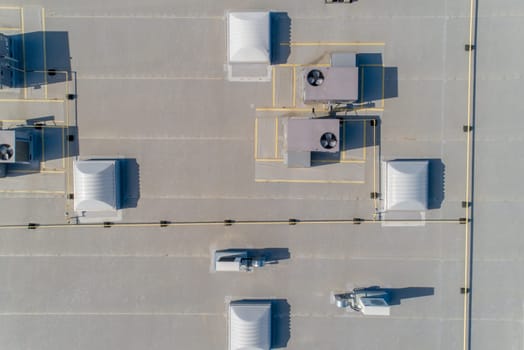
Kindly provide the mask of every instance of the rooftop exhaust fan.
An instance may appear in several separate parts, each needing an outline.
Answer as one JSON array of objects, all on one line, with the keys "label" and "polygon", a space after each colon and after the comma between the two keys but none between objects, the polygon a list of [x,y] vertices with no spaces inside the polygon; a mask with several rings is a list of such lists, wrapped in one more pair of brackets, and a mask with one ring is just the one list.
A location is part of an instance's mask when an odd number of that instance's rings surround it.
[{"label": "rooftop exhaust fan", "polygon": [[330,149],[334,148],[337,144],[337,140],[336,136],[332,133],[331,132],[327,132],[321,135],[320,142],[321,146],[325,149]]},{"label": "rooftop exhaust fan", "polygon": [[317,69],[313,69],[308,73],[307,78],[308,83],[312,86],[320,86],[324,81],[324,77],[323,73],[319,70]]},{"label": "rooftop exhaust fan", "polygon": [[6,161],[12,158],[14,151],[11,145],[7,144],[1,144],[0,147],[0,160],[2,161]]}]

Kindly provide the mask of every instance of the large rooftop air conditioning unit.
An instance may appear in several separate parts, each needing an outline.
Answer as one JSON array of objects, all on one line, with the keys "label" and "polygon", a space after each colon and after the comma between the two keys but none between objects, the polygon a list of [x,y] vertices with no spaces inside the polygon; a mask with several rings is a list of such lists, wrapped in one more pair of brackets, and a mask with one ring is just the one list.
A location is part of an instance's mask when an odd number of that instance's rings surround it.
[{"label": "large rooftop air conditioning unit", "polygon": [[302,69],[303,91],[303,95],[304,103],[308,104],[323,103],[346,103],[358,100],[358,67],[339,67],[309,66]]},{"label": "large rooftop air conditioning unit", "polygon": [[284,162],[289,167],[311,167],[311,152],[319,152],[336,153],[340,151],[340,123],[339,119],[331,118],[290,118],[284,121]]}]

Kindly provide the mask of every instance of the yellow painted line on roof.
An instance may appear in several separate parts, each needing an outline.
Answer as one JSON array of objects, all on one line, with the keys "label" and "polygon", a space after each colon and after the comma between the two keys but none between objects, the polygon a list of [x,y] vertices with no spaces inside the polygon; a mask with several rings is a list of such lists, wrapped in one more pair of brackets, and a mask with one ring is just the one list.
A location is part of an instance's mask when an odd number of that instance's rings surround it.
[{"label": "yellow painted line on roof", "polygon": [[[66,104],[65,102],[66,126],[68,127],[70,126],[69,111],[69,100],[65,100]],[[69,92],[69,72],[65,71],[65,93],[66,97]]]},{"label": "yellow painted line on roof", "polygon": [[69,143],[70,142],[66,141],[66,157],[64,158],[65,162],[64,168],[66,169],[66,190],[68,193],[73,191],[71,184],[72,184],[71,178],[72,176],[72,162],[70,156],[70,152]]},{"label": "yellow painted line on roof", "polygon": [[279,132],[278,117],[276,117],[275,120],[275,134],[274,151],[274,157],[277,158],[278,158],[278,142]]},{"label": "yellow painted line on roof", "polygon": [[254,135],[254,158],[257,159],[258,155],[258,118],[255,118]]},{"label": "yellow painted line on roof", "polygon": [[24,16],[24,12],[23,8],[20,8],[20,19],[22,34],[22,47],[23,65],[24,69],[23,73],[24,79],[24,90],[23,88],[24,94],[24,99],[27,99],[27,87],[26,66],[26,58],[25,37],[25,29]]},{"label": "yellow painted line on roof", "polygon": [[62,195],[66,192],[62,191],[42,190],[12,190],[2,189],[1,191],[0,189],[0,193],[22,193],[41,194],[49,194]]},{"label": "yellow painted line on roof", "polygon": [[11,27],[0,27],[0,31],[21,31],[21,28]]},{"label": "yellow painted line on roof", "polygon": [[276,70],[274,66],[272,68],[272,106],[275,107],[276,103]]},{"label": "yellow painted line on roof", "polygon": [[362,164],[366,162],[364,160],[354,159],[339,160],[337,159],[318,159],[320,160],[315,160],[311,162],[314,163],[331,163],[350,164]]},{"label": "yellow painted line on roof", "polygon": [[328,63],[323,63],[307,64],[289,63],[285,63],[287,64],[279,64],[275,66],[282,67],[299,67],[312,66],[329,67],[332,65]]},{"label": "yellow painted line on roof", "polygon": [[285,46],[383,46],[386,44],[383,42],[291,42],[289,43],[280,43],[280,45]]},{"label": "yellow painted line on roof", "polygon": [[382,92],[381,90],[382,96],[382,105],[384,104],[385,94],[385,68],[383,65],[382,70]]},{"label": "yellow painted line on roof", "polygon": [[353,159],[347,159],[339,162],[339,163],[346,164],[363,164],[367,162],[365,160]]},{"label": "yellow painted line on roof", "polygon": [[364,101],[364,69],[360,69],[359,71],[361,75],[360,79],[361,83],[361,87],[360,85],[361,90],[360,97],[359,95],[360,101]]},{"label": "yellow painted line on roof", "polygon": [[[376,172],[376,165],[377,161],[376,154],[376,126],[377,128],[376,124],[374,128],[373,126],[373,192],[375,193],[377,192],[377,188],[376,179],[377,179]],[[376,210],[378,209],[377,202],[378,204],[377,198],[374,198],[374,206]]]},{"label": "yellow painted line on roof", "polygon": [[281,63],[283,64],[278,64],[275,66],[284,68],[301,67],[331,67],[331,64],[327,63],[318,63],[314,64],[308,63]]},{"label": "yellow painted line on roof", "polygon": [[117,14],[95,14],[91,15],[69,14],[54,14],[53,17],[56,18],[86,19],[130,19],[134,20],[139,19],[148,20],[152,19],[157,20],[225,20],[225,16],[185,16],[173,15],[162,13],[158,13],[156,14],[150,14],[146,15],[142,14],[134,14],[130,15],[124,14],[123,15]]},{"label": "yellow painted line on roof", "polygon": [[342,123],[342,127],[341,146],[342,151],[341,152],[341,161],[345,161],[345,153],[346,155],[345,147],[346,129],[346,122],[345,119]]},{"label": "yellow painted line on roof", "polygon": [[255,158],[255,161],[260,162],[283,162],[283,159],[281,158]]},{"label": "yellow painted line on roof", "polygon": [[65,171],[65,169],[44,169],[46,168],[39,170],[28,170],[18,169],[10,170],[7,172],[11,173],[15,173],[34,174],[42,174],[40,173],[47,174],[63,174]]},{"label": "yellow painted line on roof", "polygon": [[363,147],[362,145],[363,153],[363,157],[362,157],[365,162],[366,159],[366,144],[367,140],[366,133],[366,128],[367,122],[365,121],[363,121]]},{"label": "yellow painted line on roof", "polygon": [[296,68],[294,65],[292,68],[293,72],[292,79],[293,79],[292,90],[292,103],[293,107],[296,107]]},{"label": "yellow painted line on roof", "polygon": [[45,166],[45,130],[43,127],[41,130],[41,145],[42,149],[41,156],[40,169],[42,170]]},{"label": "yellow painted line on roof", "polygon": [[[43,8],[41,9],[42,25],[42,31],[43,31],[42,35],[43,55],[43,60],[44,70],[47,70],[47,61],[46,54],[47,56],[46,37],[46,30],[45,13],[45,9]],[[48,97],[47,74],[44,73],[44,96],[46,100]]]},{"label": "yellow painted line on roof", "polygon": [[356,110],[363,111],[376,111],[380,112],[385,110],[384,109],[383,107],[373,107],[371,108],[359,108]]},{"label": "yellow painted line on roof", "polygon": [[[61,132],[62,142],[62,167],[65,168],[66,166],[65,162],[66,156],[66,147],[68,147],[68,142],[70,141],[66,141],[65,134],[65,128],[62,128]],[[69,155],[70,154],[67,154],[67,158]],[[69,153],[68,151],[67,153]]]},{"label": "yellow painted line on roof", "polygon": [[[313,162],[322,163],[332,163],[351,164],[362,164],[366,162],[364,160],[352,159],[346,159],[344,160],[316,160]],[[260,162],[284,162],[283,158],[255,158],[255,161]]]},{"label": "yellow painted line on roof", "polygon": [[0,10],[20,10],[18,11],[22,10],[22,7],[12,6],[0,6]]},{"label": "yellow painted line on roof", "polygon": [[3,119],[5,120],[0,120],[0,122],[7,123],[24,123],[28,120],[16,119]]},{"label": "yellow painted line on roof", "polygon": [[192,76],[194,77],[186,76],[187,77],[181,76],[87,76],[78,76],[78,79],[85,80],[183,80],[181,81],[190,80],[205,80],[214,81],[225,80],[221,77]]},{"label": "yellow painted line on roof", "polygon": [[342,180],[308,180],[286,179],[255,179],[255,182],[259,182],[278,183],[282,182],[283,183],[328,183],[337,184],[335,183],[342,184],[363,184],[366,182],[364,181]]},{"label": "yellow painted line on roof", "polygon": [[[290,111],[299,112],[311,112],[312,109],[310,108],[303,108],[285,107],[260,107],[255,109],[257,110],[255,111],[265,111],[284,112]],[[324,108],[323,110],[319,110],[322,111],[326,111]]]},{"label": "yellow painted line on roof", "polygon": [[0,102],[15,102],[17,103],[22,102],[41,103],[62,103],[65,101],[62,99],[34,99],[20,98],[18,99],[14,98],[12,99],[0,99]]}]

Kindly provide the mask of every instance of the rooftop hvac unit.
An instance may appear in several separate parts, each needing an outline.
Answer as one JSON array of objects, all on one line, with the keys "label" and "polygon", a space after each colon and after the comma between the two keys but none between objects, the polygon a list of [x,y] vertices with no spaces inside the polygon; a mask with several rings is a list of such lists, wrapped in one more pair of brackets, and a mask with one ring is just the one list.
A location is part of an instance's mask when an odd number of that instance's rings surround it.
[{"label": "rooftop hvac unit", "polygon": [[336,153],[340,151],[340,123],[339,119],[331,118],[289,118],[284,123],[284,161],[288,167],[309,167],[311,164],[311,152],[317,152]]},{"label": "rooftop hvac unit", "polygon": [[390,316],[390,304],[391,296],[389,292],[379,289],[355,289],[351,292],[342,294],[335,294],[335,300],[336,306],[340,308],[345,308],[349,307],[354,310],[360,312],[365,315],[386,316]]},{"label": "rooftop hvac unit", "polygon": [[215,271],[225,271],[244,272],[248,272],[253,270],[253,268],[258,268],[264,266],[265,262],[266,262],[265,257],[261,256],[256,257],[251,255],[247,250],[240,250],[238,251],[215,251],[214,259],[214,263]]},{"label": "rooftop hvac unit", "polygon": [[321,103],[344,103],[358,101],[358,68],[345,66],[329,67],[310,66],[304,68],[302,72],[303,82],[304,103],[308,104]]}]

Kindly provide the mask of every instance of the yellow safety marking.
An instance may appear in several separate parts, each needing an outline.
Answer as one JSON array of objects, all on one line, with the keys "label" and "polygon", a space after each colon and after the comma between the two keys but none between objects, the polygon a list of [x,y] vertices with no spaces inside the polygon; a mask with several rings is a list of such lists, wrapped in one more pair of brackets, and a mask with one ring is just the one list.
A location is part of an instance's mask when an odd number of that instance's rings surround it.
[{"label": "yellow safety marking", "polygon": [[257,159],[258,155],[258,118],[255,118],[254,136],[254,158]]},{"label": "yellow safety marking", "polygon": [[17,173],[34,174],[38,174],[42,173],[47,174],[63,174],[65,171],[65,169],[43,169],[39,171],[37,170],[28,170],[16,169],[14,170],[9,170],[10,173]]},{"label": "yellow safety marking", "polygon": [[277,183],[281,182],[286,183],[331,183],[336,184],[334,183],[343,184],[363,184],[366,182],[364,181],[340,180],[307,180],[285,179],[255,179],[255,182],[262,182]]},{"label": "yellow safety marking", "polygon": [[[64,165],[63,167],[67,169],[66,174],[66,191],[70,192],[71,188],[71,173],[70,169],[72,168],[70,156],[70,146],[68,141],[65,141],[65,135],[63,139],[65,143],[66,153]],[[68,99],[65,104],[66,112],[66,127],[68,128],[70,127],[69,110],[70,108]],[[69,91],[69,76],[66,71],[66,93],[70,92]],[[69,205],[69,201],[65,201],[66,209],[67,209]]]},{"label": "yellow safety marking", "polygon": [[[376,165],[377,161],[376,156],[376,127],[377,126],[373,127],[373,192],[375,193],[377,192],[376,177]],[[375,209],[378,209],[377,202],[377,198],[374,198],[374,205]]]},{"label": "yellow safety marking", "polygon": [[[322,163],[333,163],[352,164],[362,164],[366,162],[365,160],[331,160],[328,159],[324,160],[316,160],[313,162]],[[282,162],[285,160],[282,158],[255,158],[255,161],[260,162]]]},{"label": "yellow safety marking", "polygon": [[281,158],[255,158],[255,161],[260,162],[283,162],[283,159]]},{"label": "yellow safety marking", "polygon": [[[47,61],[46,54],[46,31],[45,14],[45,10],[43,7],[41,10],[42,24],[42,28],[43,34],[42,32],[43,40],[42,39],[43,47],[43,57],[44,71],[47,71],[47,64],[46,59]],[[44,96],[46,100],[48,97],[47,75],[45,72],[44,75]]]},{"label": "yellow safety marking", "polygon": [[[68,157],[66,160],[65,174],[66,180],[66,193],[70,193],[73,192],[71,188],[71,167],[72,169],[71,163],[71,159]],[[66,200],[65,203],[65,208],[66,212],[68,212],[74,208],[71,208],[71,200]]]},{"label": "yellow safety marking", "polygon": [[275,67],[272,67],[272,106],[274,107],[276,104],[276,71]]},{"label": "yellow safety marking", "polygon": [[41,156],[42,159],[40,163],[40,169],[41,171],[44,167],[45,169],[45,138],[44,133],[45,135],[45,130],[43,127],[41,130],[41,145],[42,149]]},{"label": "yellow safety marking", "polygon": [[20,20],[22,32],[22,48],[23,64],[24,70],[23,74],[24,78],[24,90],[23,88],[24,94],[24,99],[27,99],[27,87],[26,66],[26,58],[25,37],[25,31],[24,16],[24,12],[23,8],[20,8]]},{"label": "yellow safety marking", "polygon": [[292,91],[292,103],[293,107],[296,107],[296,67],[294,66],[292,67],[293,71],[293,73],[292,80],[293,78]]},{"label": "yellow safety marking", "polygon": [[340,161],[340,163],[345,164],[363,164],[367,162],[364,160],[343,160],[345,161]]},{"label": "yellow safety marking", "polygon": [[0,102],[25,102],[44,103],[62,103],[65,101],[62,99],[29,99],[23,98],[25,99],[0,99]]},{"label": "yellow safety marking", "polygon": [[382,92],[381,90],[382,96],[382,107],[384,107],[385,93],[385,68],[383,65],[382,70]]},{"label": "yellow safety marking", "polygon": [[341,160],[327,159],[323,159],[325,160],[319,159],[321,160],[314,160],[313,163],[332,163],[351,164],[361,164],[365,163],[365,160],[359,160],[355,159],[351,160]]},{"label": "yellow safety marking", "polygon": [[291,42],[289,43],[280,43],[280,45],[285,46],[383,46],[386,44],[383,42]]},{"label": "yellow safety marking", "polygon": [[[311,112],[313,107],[312,105],[312,108],[305,108],[283,107],[258,107],[254,110],[261,112],[285,112],[289,111],[296,112]],[[356,108],[353,110],[364,111],[384,111],[384,107],[368,107],[364,108]],[[328,110],[325,105],[320,106],[316,105],[314,107],[316,111],[325,112],[329,111]]]},{"label": "yellow safety marking", "polygon": [[285,64],[279,64],[276,66],[281,67],[299,67],[310,66],[314,65],[315,66],[325,67],[329,67],[332,65],[328,63],[324,63],[306,64],[299,64],[287,63]]},{"label": "yellow safety marking", "polygon": [[10,6],[0,6],[0,10],[22,10],[22,7]]},{"label": "yellow safety marking", "polygon": [[[62,125],[40,125],[40,126],[43,130],[44,128],[51,129],[62,129],[66,127]],[[12,123],[17,122],[23,122],[23,123],[27,122],[27,119],[3,119],[5,120],[0,120],[2,122],[10,122]],[[60,122],[63,123],[62,121],[57,120],[56,123]],[[54,120],[53,122],[55,122]]]},{"label": "yellow safety marking", "polygon": [[[290,111],[299,112],[311,112],[312,108],[298,108],[288,107],[290,108],[284,107],[260,107],[262,108],[257,108],[254,110],[259,111],[265,111],[284,112]],[[315,109],[324,112],[328,110],[326,109],[319,109],[317,108]]]},{"label": "yellow safety marking", "polygon": [[361,79],[360,77],[361,85],[361,89],[360,100],[363,101],[364,99],[364,70],[363,68],[359,70],[361,74]]},{"label": "yellow safety marking", "polygon": [[278,158],[278,144],[279,130],[278,117],[276,117],[275,120],[275,134],[274,151],[274,157],[277,158]]},{"label": "yellow safety marking", "polygon": [[67,128],[62,128],[61,134],[62,140],[62,167],[65,168],[66,166],[65,162],[66,154],[66,147],[68,143],[65,138],[65,129]]},{"label": "yellow safety marking", "polygon": [[[70,122],[69,107],[69,100],[66,100],[65,106],[66,110],[66,126],[68,127],[70,126]],[[65,94],[67,95],[69,92],[69,73],[67,72],[65,72],[66,76],[65,85]],[[69,156],[69,153],[68,154]]]},{"label": "yellow safety marking", "polygon": [[365,162],[366,160],[366,128],[367,122],[365,121],[363,121],[363,157],[362,157]]},{"label": "yellow safety marking", "polygon": [[84,80],[145,80],[179,80],[183,81],[188,80],[202,80],[217,81],[224,80],[224,77],[202,76],[115,76],[93,75],[86,75],[80,74],[82,75],[78,75],[78,78]]},{"label": "yellow safety marking", "polygon": [[62,191],[58,191],[42,190],[0,190],[0,193],[26,193],[45,194],[51,194],[62,195],[66,192]]},{"label": "yellow safety marking", "polygon": [[0,122],[7,123],[23,123],[27,122],[27,120],[17,119],[3,119],[5,120],[0,120]]},{"label": "yellow safety marking", "polygon": [[342,124],[342,139],[341,146],[342,150],[341,155],[341,160],[344,161],[345,159],[345,153],[346,155],[345,148],[345,143],[346,127],[346,123],[345,120]]},{"label": "yellow safety marking", "polygon": [[22,28],[8,27],[0,27],[0,31],[20,31],[21,29]]}]

